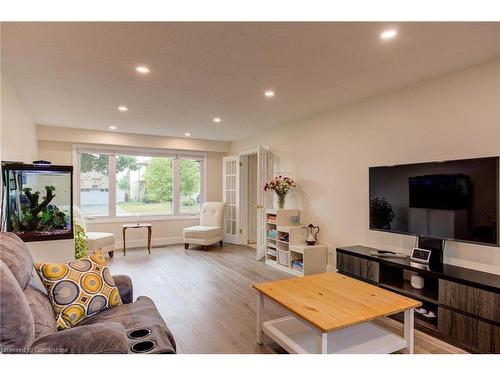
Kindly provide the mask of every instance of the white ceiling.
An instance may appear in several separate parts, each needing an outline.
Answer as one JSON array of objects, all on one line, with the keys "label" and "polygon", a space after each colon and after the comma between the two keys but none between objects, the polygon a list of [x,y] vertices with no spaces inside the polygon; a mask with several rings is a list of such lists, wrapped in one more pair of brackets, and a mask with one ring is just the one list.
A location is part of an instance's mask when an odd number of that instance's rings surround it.
[{"label": "white ceiling", "polygon": [[[235,140],[296,119],[360,98],[399,87],[469,65],[500,56],[500,23],[143,23],[2,23],[2,72],[13,85],[37,124],[105,130],[113,124],[122,132],[176,136],[190,132],[193,138],[220,140]],[[381,41],[378,33],[389,27],[396,27],[400,34],[392,41]],[[148,76],[141,76],[132,69],[139,64],[147,65],[152,71]],[[271,100],[264,98],[263,91],[269,88],[276,90],[276,97]],[[125,114],[117,111],[116,106],[124,104],[130,109]],[[222,117],[222,124],[213,124],[212,117]]]}]

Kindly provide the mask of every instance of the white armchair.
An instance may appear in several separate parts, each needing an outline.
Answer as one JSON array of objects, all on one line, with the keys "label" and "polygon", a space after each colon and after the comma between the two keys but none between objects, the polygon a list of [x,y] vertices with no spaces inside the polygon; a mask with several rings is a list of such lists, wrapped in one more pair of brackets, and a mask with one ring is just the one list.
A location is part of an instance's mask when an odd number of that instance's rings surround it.
[{"label": "white armchair", "polygon": [[225,202],[204,202],[200,211],[200,220],[199,225],[184,228],[183,233],[183,240],[185,249],[188,249],[190,244],[202,245],[203,250],[207,250],[209,245],[219,242],[220,247],[223,245],[223,226],[225,206]]},{"label": "white armchair", "polygon": [[114,257],[115,243],[115,236],[113,233],[101,232],[87,232],[87,224],[85,219],[81,211],[78,206],[73,206],[73,211],[76,223],[83,227],[84,230],[87,237],[86,241],[89,252],[90,252],[96,249],[100,249],[104,252],[107,251],[110,257]]}]

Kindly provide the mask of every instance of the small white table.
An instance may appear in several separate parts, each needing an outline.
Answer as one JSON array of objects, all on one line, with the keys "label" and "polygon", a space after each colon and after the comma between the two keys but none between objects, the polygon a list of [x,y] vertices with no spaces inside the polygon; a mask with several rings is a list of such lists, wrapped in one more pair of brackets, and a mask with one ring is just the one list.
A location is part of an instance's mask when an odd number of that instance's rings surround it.
[{"label": "small white table", "polygon": [[152,224],[150,223],[136,223],[134,224],[123,224],[122,226],[123,242],[123,251],[124,257],[126,254],[126,230],[132,228],[147,228],[148,232],[148,253],[151,254],[151,248],[152,228]]},{"label": "small white table", "polygon": [[[329,272],[304,277],[257,284],[253,285],[257,292],[257,343],[262,344],[264,334],[277,343],[290,353],[347,354],[374,354],[391,353],[404,349],[412,355],[414,348],[414,308],[421,306],[421,302],[394,293],[361,281],[337,273]],[[375,319],[404,311],[404,337],[399,336],[370,322]],[[264,322],[264,299],[269,299],[281,305],[290,312],[290,316]]]}]

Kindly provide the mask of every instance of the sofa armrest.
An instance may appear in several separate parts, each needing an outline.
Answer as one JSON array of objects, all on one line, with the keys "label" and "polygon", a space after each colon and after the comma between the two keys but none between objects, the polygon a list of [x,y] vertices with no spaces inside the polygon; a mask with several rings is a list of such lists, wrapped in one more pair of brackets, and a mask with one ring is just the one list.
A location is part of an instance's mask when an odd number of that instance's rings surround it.
[{"label": "sofa armrest", "polygon": [[66,353],[85,354],[128,353],[128,341],[125,328],[122,324],[114,322],[106,322],[74,327],[46,335],[34,342],[32,349],[32,353],[49,354],[62,354]]},{"label": "sofa armrest", "polygon": [[131,280],[129,276],[125,275],[114,275],[116,276],[112,276],[115,282],[116,287],[118,288],[121,299],[124,304],[132,303],[133,301],[133,285]]}]

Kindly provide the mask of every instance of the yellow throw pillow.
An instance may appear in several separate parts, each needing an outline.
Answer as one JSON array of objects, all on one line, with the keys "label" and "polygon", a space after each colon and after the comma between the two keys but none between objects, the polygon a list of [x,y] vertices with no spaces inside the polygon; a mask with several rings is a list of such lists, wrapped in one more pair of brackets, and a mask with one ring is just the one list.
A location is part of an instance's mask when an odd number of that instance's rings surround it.
[{"label": "yellow throw pillow", "polygon": [[123,304],[118,290],[113,279],[100,248],[87,257],[65,263],[36,263],[35,267],[44,284],[56,315],[57,328],[61,330],[73,327],[82,320],[108,308]]}]

